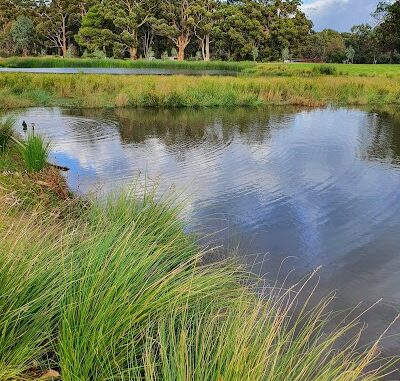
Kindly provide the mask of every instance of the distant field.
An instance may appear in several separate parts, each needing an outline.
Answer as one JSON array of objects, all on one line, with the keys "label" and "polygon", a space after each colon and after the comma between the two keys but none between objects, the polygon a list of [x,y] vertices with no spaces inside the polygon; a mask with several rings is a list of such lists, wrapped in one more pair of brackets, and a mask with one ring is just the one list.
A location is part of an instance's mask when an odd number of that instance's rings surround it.
[{"label": "distant field", "polygon": [[302,63],[293,63],[289,64],[275,63],[262,63],[245,69],[245,73],[260,76],[308,76],[327,75],[350,76],[364,76],[371,77],[380,76],[392,78],[400,76],[400,65],[379,65],[367,64],[363,65],[355,64],[324,64]]},{"label": "distant field", "polygon": [[186,61],[182,62],[166,60],[140,60],[134,61],[128,60],[106,59],[83,59],[79,58],[69,59],[63,59],[59,57],[30,57],[26,58],[16,57],[0,59],[0,67],[11,68],[103,68],[149,69],[194,70],[192,71],[210,70],[233,71],[250,76],[300,76],[309,77],[323,75],[352,76],[361,76],[373,77],[378,76],[391,78],[400,76],[400,65],[371,65],[320,64],[304,63],[293,63],[289,64],[275,63],[233,62],[214,61],[205,63],[201,61]]}]

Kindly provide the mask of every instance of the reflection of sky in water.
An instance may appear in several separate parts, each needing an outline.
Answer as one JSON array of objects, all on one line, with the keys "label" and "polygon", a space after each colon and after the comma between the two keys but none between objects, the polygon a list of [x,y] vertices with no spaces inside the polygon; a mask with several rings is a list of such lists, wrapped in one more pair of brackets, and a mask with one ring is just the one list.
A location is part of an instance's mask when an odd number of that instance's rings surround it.
[{"label": "reflection of sky in water", "polygon": [[68,155],[61,151],[57,152],[53,151],[50,156],[50,161],[57,164],[61,165],[70,169],[70,171],[65,173],[69,186],[77,192],[80,193],[81,186],[84,186],[86,190],[85,184],[89,183],[93,183],[96,179],[96,170],[92,168],[88,167],[86,168],[81,165],[80,161],[76,157],[72,157]]},{"label": "reflection of sky in water", "polygon": [[[251,235],[254,249],[262,252],[273,251],[277,257],[294,256],[302,257],[300,266],[309,269],[320,263],[329,263],[374,240],[377,234],[391,226],[399,224],[400,199],[398,189],[400,182],[400,170],[376,161],[360,160],[361,150],[368,150],[372,126],[376,125],[376,115],[371,116],[364,112],[351,110],[323,110],[288,113],[275,118],[274,114],[257,116],[253,122],[265,138],[253,138],[252,130],[241,132],[233,119],[226,120],[217,113],[203,122],[200,117],[194,120],[202,131],[196,140],[175,134],[173,122],[167,127],[164,136],[158,136],[152,132],[146,135],[146,123],[139,127],[145,130],[141,141],[121,140],[117,118],[103,119],[68,116],[57,109],[37,109],[28,111],[22,118],[36,122],[38,130],[50,136],[57,163],[70,167],[69,181],[72,188],[84,192],[98,190],[109,192],[134,181],[141,171],[150,179],[159,181],[162,191],[174,184],[188,196],[187,218],[193,226],[201,226],[210,232],[230,227],[221,232],[220,238],[227,237],[233,242],[244,241]],[[133,130],[140,113],[132,113]],[[168,115],[163,114],[158,123],[168,123]],[[169,135],[175,135],[174,139],[166,144]]]},{"label": "reflection of sky in water", "polygon": [[134,182],[140,172],[149,181],[158,181],[161,193],[174,184],[187,201],[186,216],[192,228],[212,235],[211,240],[226,247],[239,245],[241,253],[269,253],[270,260],[262,265],[261,271],[273,274],[287,256],[296,256],[295,267],[303,274],[321,265],[327,269],[324,278],[328,289],[346,289],[347,307],[357,303],[363,298],[372,301],[382,296],[396,306],[400,305],[399,285],[400,255],[400,122],[387,116],[357,110],[333,109],[305,111],[278,108],[273,110],[251,110],[157,111],[152,110],[90,111],[47,109],[30,109],[20,114],[20,121],[36,122],[38,131],[51,137],[55,162],[72,168],[68,178],[71,188],[84,192],[93,191],[109,192]]}]

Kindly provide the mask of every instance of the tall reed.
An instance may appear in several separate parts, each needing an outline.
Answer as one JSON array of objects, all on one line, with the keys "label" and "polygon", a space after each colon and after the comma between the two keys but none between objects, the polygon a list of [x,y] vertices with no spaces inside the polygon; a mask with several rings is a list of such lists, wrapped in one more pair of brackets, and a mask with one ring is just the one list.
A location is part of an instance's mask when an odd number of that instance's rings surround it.
[{"label": "tall reed", "polygon": [[103,59],[72,58],[48,57],[29,57],[25,58],[19,57],[13,57],[5,59],[0,59],[0,67],[17,68],[108,68],[141,69],[154,69],[191,70],[195,71],[202,70],[213,70],[232,71],[239,72],[257,65],[253,62],[235,62],[213,61],[208,62],[198,61],[185,61],[163,60],[147,60],[143,59],[139,60]]}]

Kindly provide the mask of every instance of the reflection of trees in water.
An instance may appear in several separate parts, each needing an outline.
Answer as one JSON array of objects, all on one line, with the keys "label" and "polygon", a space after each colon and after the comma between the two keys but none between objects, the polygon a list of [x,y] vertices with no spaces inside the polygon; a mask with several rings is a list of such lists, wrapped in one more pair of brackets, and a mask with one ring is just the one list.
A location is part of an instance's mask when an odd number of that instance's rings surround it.
[{"label": "reflection of trees in water", "polygon": [[268,139],[270,128],[283,124],[287,118],[298,112],[300,108],[288,107],[280,107],[278,108],[226,108],[204,109],[134,109],[98,110],[77,110],[71,112],[84,117],[96,119],[102,118],[119,122],[119,128],[122,141],[128,144],[133,143],[141,143],[150,137],[156,137],[164,142],[167,146],[185,143],[190,143],[191,146],[200,144],[206,141],[228,143],[235,134],[246,141],[257,143],[261,143]]},{"label": "reflection of trees in water", "polygon": [[367,140],[368,144],[366,148],[363,151],[363,157],[369,160],[375,160],[388,162],[394,164],[400,164],[400,112],[392,109],[388,109],[368,113],[368,132],[369,136]]},{"label": "reflection of trees in water", "polygon": [[[69,126],[72,134],[78,139],[83,137],[91,144],[96,144],[97,139],[102,138],[117,126],[123,144],[140,144],[153,137],[158,139],[169,151],[173,151],[177,155],[183,155],[190,148],[194,148],[203,144],[216,145],[225,145],[230,143],[234,138],[246,144],[262,144],[271,138],[271,130],[285,128],[296,113],[303,110],[298,107],[276,107],[264,108],[225,108],[203,109],[129,109],[125,108],[113,110],[103,109],[79,109],[65,111],[68,115],[87,119]],[[395,164],[400,164],[400,111],[390,108],[370,110],[366,114],[365,126],[362,126],[360,140],[362,158],[368,160],[375,160],[389,162]]]}]

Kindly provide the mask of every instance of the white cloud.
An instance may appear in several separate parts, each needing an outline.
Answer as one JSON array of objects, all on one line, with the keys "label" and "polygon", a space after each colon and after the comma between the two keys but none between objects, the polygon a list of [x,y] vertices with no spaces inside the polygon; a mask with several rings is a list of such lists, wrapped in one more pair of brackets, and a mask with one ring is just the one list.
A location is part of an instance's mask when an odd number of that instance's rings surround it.
[{"label": "white cloud", "polygon": [[375,10],[378,2],[377,0],[314,0],[303,5],[302,8],[307,15],[314,23],[314,29],[318,31],[327,28],[335,29],[342,32],[350,30],[353,25],[364,23],[371,23],[372,21],[371,13]]}]

